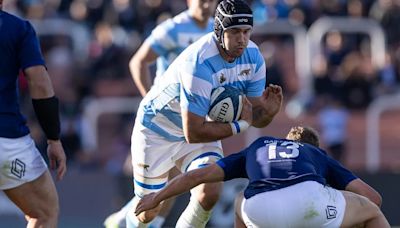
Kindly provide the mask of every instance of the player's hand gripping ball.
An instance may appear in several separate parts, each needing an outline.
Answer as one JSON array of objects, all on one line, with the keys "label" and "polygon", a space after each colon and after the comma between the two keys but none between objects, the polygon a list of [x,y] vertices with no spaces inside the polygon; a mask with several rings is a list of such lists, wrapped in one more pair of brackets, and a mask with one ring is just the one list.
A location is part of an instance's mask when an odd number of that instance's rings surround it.
[{"label": "player's hand gripping ball", "polygon": [[234,87],[225,85],[226,86],[221,86],[216,88],[212,91],[210,103],[210,108],[208,113],[208,117],[212,120],[218,122],[231,122],[239,120],[241,114],[243,103],[243,93],[238,89]]}]

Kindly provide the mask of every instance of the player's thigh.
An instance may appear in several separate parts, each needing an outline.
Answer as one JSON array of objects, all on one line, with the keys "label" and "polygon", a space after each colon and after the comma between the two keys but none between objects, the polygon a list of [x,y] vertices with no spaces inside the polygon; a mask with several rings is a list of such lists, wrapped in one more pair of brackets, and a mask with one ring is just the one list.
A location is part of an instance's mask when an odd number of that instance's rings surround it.
[{"label": "player's thigh", "polygon": [[169,176],[176,175],[175,166],[175,156],[182,148],[182,142],[171,142],[161,137],[156,135],[148,130],[144,129],[133,133],[132,138],[132,145],[131,150],[134,181],[135,195],[140,197],[147,194],[161,190],[167,183]]},{"label": "player's thigh", "polygon": [[[186,172],[200,168],[208,165],[214,163],[223,157],[222,149],[219,142],[215,142],[210,144],[196,144],[196,147],[188,144],[188,149],[193,148],[190,153],[186,155],[177,161],[177,167],[180,168],[181,172]],[[197,199],[201,203],[203,207],[207,210],[211,209],[219,199],[219,195],[223,185],[221,181],[216,183],[210,183],[202,184],[192,189],[191,192]]]},{"label": "player's thigh", "polygon": [[32,181],[11,189],[4,190],[5,193],[9,198],[12,201],[27,215],[31,217],[44,216],[42,215],[48,216],[52,214],[57,216],[59,207],[58,198],[55,186],[49,171],[45,171],[40,177]]},{"label": "player's thigh", "polygon": [[370,219],[379,215],[379,210],[378,206],[371,201],[365,197],[351,192],[345,191],[341,191],[346,201],[346,205],[344,218],[341,227],[351,227],[358,224],[362,223]]},{"label": "player's thigh", "polygon": [[196,144],[186,144],[185,150],[190,151],[176,161],[176,167],[183,173],[209,165],[214,163],[222,158],[223,158],[222,145],[218,142],[212,142],[214,143]]},{"label": "player's thigh", "polygon": [[182,141],[169,141],[163,137],[140,125],[139,123],[137,127],[136,124],[132,134],[131,154],[132,160],[132,164],[135,176],[140,175],[147,178],[154,178],[162,176],[170,171],[175,165],[176,158],[177,154],[185,150],[184,146],[187,144]]}]

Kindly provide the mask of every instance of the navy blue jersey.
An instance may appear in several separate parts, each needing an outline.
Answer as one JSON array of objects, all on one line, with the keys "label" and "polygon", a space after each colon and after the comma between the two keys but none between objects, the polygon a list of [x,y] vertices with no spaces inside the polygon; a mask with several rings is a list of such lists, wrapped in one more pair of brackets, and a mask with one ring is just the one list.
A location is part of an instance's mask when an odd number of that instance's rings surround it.
[{"label": "navy blue jersey", "polygon": [[324,185],[328,185],[339,190],[343,190],[349,182],[357,178],[353,173],[346,169],[339,163],[330,157],[321,149],[305,143],[296,142],[289,140],[270,137],[261,137],[254,142],[247,148],[238,153],[229,156],[218,161],[217,163],[224,171],[225,177],[225,181],[237,178],[249,178],[249,184],[244,193],[245,198],[249,198],[259,193],[278,189],[282,188],[306,181],[315,181]]},{"label": "navy blue jersey", "polygon": [[40,50],[39,43],[32,25],[28,21],[24,20],[0,10],[0,137],[13,138],[21,137],[29,133],[25,119],[20,112],[18,98],[18,86],[17,82],[19,71],[35,65],[44,65],[44,61]]}]

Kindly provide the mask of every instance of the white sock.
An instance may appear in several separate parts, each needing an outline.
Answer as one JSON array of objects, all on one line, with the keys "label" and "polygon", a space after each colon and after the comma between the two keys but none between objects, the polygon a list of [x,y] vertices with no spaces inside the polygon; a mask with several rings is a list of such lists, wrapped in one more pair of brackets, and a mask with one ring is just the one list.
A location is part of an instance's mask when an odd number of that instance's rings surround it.
[{"label": "white sock", "polygon": [[164,225],[165,219],[165,218],[161,216],[156,216],[151,222],[149,226],[149,228],[162,228],[163,223]]},{"label": "white sock", "polygon": [[209,211],[205,211],[196,198],[192,198],[184,211],[181,215],[176,224],[176,228],[204,228],[206,225],[211,215],[211,210]]}]

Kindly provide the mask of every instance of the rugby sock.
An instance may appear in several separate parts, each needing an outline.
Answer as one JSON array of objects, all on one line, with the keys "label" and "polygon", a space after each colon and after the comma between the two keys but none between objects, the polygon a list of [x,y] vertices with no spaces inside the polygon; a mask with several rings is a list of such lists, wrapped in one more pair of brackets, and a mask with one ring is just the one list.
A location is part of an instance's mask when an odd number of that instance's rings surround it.
[{"label": "rugby sock", "polygon": [[211,210],[209,211],[205,211],[198,201],[197,199],[192,198],[184,211],[181,215],[179,219],[176,224],[176,228],[190,228],[194,227],[199,228],[204,228],[206,225],[211,215]]}]

